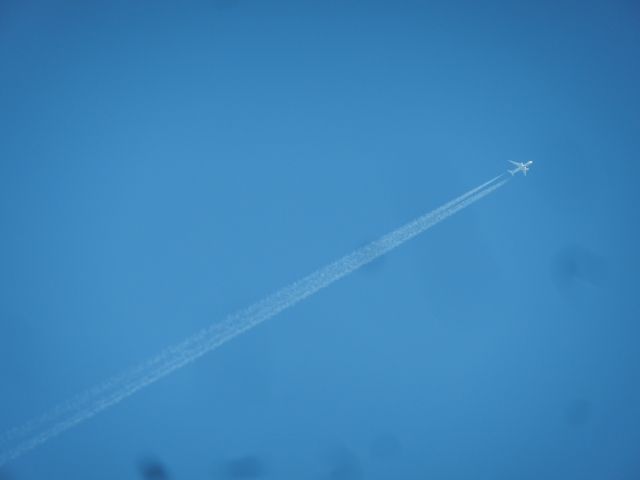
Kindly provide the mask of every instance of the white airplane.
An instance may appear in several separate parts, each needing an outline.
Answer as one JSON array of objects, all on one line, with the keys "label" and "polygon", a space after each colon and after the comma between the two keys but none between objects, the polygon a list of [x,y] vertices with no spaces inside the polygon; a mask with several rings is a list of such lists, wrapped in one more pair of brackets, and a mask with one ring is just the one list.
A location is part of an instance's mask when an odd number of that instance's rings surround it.
[{"label": "white airplane", "polygon": [[517,172],[522,171],[525,176],[533,162],[532,160],[525,162],[517,162],[509,160],[509,162],[518,167],[513,170],[509,170],[509,172],[512,176],[516,174]]}]

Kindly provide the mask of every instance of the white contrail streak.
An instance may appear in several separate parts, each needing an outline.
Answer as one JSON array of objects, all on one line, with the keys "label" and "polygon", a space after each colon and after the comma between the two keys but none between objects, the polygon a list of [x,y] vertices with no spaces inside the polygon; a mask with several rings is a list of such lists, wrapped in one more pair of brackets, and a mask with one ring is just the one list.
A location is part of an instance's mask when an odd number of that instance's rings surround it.
[{"label": "white contrail streak", "polygon": [[430,212],[414,220],[297,281],[254,304],[229,316],[181,342],[164,350],[146,362],[120,375],[110,379],[20,427],[7,431],[0,439],[0,467],[59,434],[84,421],[209,352],[235,337],[288,308],[395,248],[438,223],[482,198],[507,183],[509,179],[500,175]]}]

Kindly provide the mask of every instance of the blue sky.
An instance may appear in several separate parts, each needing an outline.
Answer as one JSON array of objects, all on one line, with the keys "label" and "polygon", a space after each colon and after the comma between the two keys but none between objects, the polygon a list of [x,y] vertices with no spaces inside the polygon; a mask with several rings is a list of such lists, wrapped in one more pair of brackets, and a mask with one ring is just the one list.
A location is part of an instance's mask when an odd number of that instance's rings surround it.
[{"label": "blue sky", "polygon": [[532,171],[398,250],[141,393],[5,467],[7,478],[142,478],[140,461],[160,461],[172,479],[241,478],[233,463],[247,458],[253,475],[274,478],[628,479],[640,472],[640,356],[637,347],[638,200],[640,11],[635,2],[553,2],[279,1],[229,0],[182,2],[42,2],[5,0],[0,8],[0,362],[0,431],[12,427],[394,228],[504,171],[507,159],[534,159]]}]

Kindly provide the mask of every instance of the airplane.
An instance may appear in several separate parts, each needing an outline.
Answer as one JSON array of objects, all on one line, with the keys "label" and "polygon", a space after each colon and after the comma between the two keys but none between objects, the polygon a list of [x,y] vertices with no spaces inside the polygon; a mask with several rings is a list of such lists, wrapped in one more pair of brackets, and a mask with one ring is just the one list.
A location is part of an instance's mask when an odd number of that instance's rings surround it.
[{"label": "airplane", "polygon": [[509,172],[512,176],[516,174],[517,172],[522,171],[525,176],[530,167],[533,163],[533,161],[532,160],[525,162],[517,162],[509,160],[509,162],[518,167],[513,170],[509,170]]}]

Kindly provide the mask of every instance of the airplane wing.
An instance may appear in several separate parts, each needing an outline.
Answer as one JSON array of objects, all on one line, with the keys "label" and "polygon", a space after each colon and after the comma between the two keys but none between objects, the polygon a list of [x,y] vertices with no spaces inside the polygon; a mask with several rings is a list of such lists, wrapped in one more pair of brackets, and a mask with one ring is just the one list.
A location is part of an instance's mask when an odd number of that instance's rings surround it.
[{"label": "airplane wing", "polygon": [[520,166],[521,165],[517,162],[509,160],[509,162],[516,166]]}]

